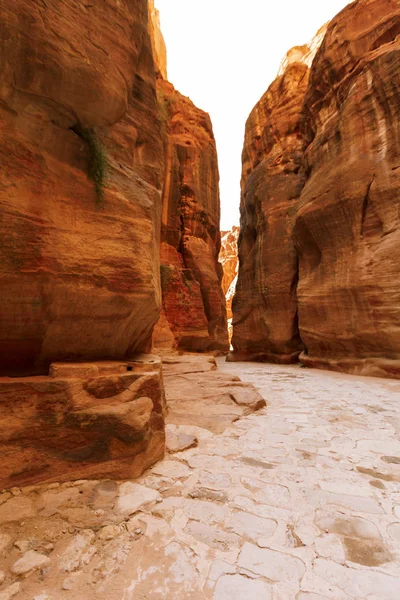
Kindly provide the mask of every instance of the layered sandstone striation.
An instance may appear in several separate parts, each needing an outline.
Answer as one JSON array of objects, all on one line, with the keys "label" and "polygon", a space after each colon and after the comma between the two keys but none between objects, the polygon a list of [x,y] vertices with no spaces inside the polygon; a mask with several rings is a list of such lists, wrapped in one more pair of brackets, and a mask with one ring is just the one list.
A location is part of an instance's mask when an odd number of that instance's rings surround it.
[{"label": "layered sandstone striation", "polygon": [[160,322],[156,329],[154,339],[155,347],[174,347],[188,351],[228,350],[228,342],[225,300],[221,285],[222,268],[218,260],[220,245],[219,219],[220,211],[218,160],[211,122],[208,114],[199,109],[188,99],[175,90],[172,84],[160,78],[158,82],[158,95],[165,135],[165,180],[164,184],[161,235],[161,277],[163,312]]},{"label": "layered sandstone striation", "polygon": [[361,0],[350,5],[333,20],[311,70],[310,82],[305,101],[305,130],[308,146],[303,160],[307,182],[302,192],[297,212],[294,237],[299,259],[298,303],[301,335],[307,349],[301,358],[306,364],[380,375],[400,376],[400,284],[399,273],[400,251],[400,130],[400,6],[396,0]]},{"label": "layered sandstone striation", "polygon": [[22,0],[18,3],[2,3],[0,114],[2,139],[0,151],[0,375],[1,465],[0,486],[47,479],[105,476],[132,477],[163,456],[165,444],[161,366],[149,359],[152,373],[137,356],[151,347],[152,330],[160,315],[161,301],[158,249],[160,234],[164,164],[161,124],[156,94],[156,77],[148,28],[148,1],[82,3],[54,0],[39,3]]},{"label": "layered sandstone striation", "polygon": [[398,136],[400,76],[400,8],[396,0],[358,0],[347,7],[331,22],[310,69],[309,51],[301,47],[290,52],[280,75],[254,110],[247,125],[243,161],[241,236],[239,242],[240,267],[237,297],[234,301],[234,331],[233,344],[238,356],[255,357],[270,360],[295,360],[303,345],[302,361],[306,364],[368,374],[400,376],[400,288],[398,274],[400,243],[398,196],[400,181]]},{"label": "layered sandstone striation", "polygon": [[53,360],[122,359],[149,347],[152,331],[160,313],[159,258],[154,248],[158,246],[161,211],[161,190],[164,164],[160,122],[155,89],[155,73],[147,24],[147,4],[145,0],[86,4],[54,0],[39,2],[2,3],[0,114],[2,132],[0,186],[0,357],[0,373],[4,375],[44,374]]},{"label": "layered sandstone striation", "polygon": [[0,450],[2,458],[0,469],[0,489],[41,481],[107,477],[123,479],[137,477],[147,468],[163,457],[165,446],[165,402],[160,359],[151,355],[143,355],[126,362],[53,363],[50,368],[50,375],[19,378],[0,378]]}]

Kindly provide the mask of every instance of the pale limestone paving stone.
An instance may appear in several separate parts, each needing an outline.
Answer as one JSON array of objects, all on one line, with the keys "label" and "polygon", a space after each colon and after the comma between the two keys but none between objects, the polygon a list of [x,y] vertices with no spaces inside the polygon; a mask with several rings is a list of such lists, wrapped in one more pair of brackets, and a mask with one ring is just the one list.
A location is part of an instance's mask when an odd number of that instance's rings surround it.
[{"label": "pale limestone paving stone", "polygon": [[383,600],[398,600],[399,596],[399,578],[391,576],[371,570],[363,570],[351,569],[323,559],[316,559],[314,566],[315,573],[329,583],[336,585],[341,589],[357,597],[366,598],[375,596]]},{"label": "pale limestone paving stone", "polygon": [[248,513],[242,512],[235,512],[230,517],[226,523],[227,529],[235,533],[244,539],[248,538],[255,543],[261,538],[267,539],[271,537],[278,527],[278,523],[272,519],[264,519]]},{"label": "pale limestone paving stone", "polygon": [[342,544],[340,539],[336,536],[332,534],[326,534],[316,539],[315,543],[315,547],[317,555],[324,558],[331,560],[338,563],[343,563],[345,559],[345,552]]},{"label": "pale limestone paving stone", "polygon": [[59,567],[62,571],[69,572],[75,571],[83,564],[87,564],[96,550],[92,545],[95,540],[95,533],[91,530],[84,530],[73,538],[59,560]]},{"label": "pale limestone paving stone", "polygon": [[19,594],[21,587],[21,586],[20,582],[15,582],[2,591],[0,591],[0,600],[11,600],[11,598],[15,598],[17,594]]},{"label": "pale limestone paving stone", "polygon": [[181,452],[188,449],[198,446],[198,438],[194,435],[187,432],[185,426],[178,426],[171,424],[167,424],[165,429],[166,433],[166,445],[168,452],[172,454]]},{"label": "pale limestone paving stone", "polygon": [[166,477],[177,479],[185,477],[188,477],[191,473],[190,469],[183,463],[178,461],[170,460],[164,460],[157,465],[152,469],[152,473]]},{"label": "pale limestone paving stone", "polygon": [[280,583],[276,583],[272,585],[272,596],[273,600],[297,600],[297,596],[299,592],[299,583],[282,582]]},{"label": "pale limestone paving stone", "polygon": [[209,502],[197,500],[185,500],[183,507],[184,514],[189,519],[208,524],[223,524],[228,518],[231,512],[228,507]]},{"label": "pale limestone paving stone", "polygon": [[306,569],[305,565],[302,560],[293,557],[287,554],[268,549],[261,549],[249,543],[245,543],[239,556],[238,565],[239,567],[276,582],[299,581],[304,574]]},{"label": "pale limestone paving stone", "polygon": [[185,527],[184,531],[187,535],[191,536],[210,547],[210,548],[218,550],[222,552],[228,552],[237,545],[238,549],[241,541],[239,536],[234,533],[230,533],[217,529],[206,524],[195,521],[191,521]]},{"label": "pale limestone paving stone", "polygon": [[136,512],[144,506],[156,501],[161,497],[159,492],[138,484],[130,482],[125,482],[120,487],[119,496],[117,506],[119,512],[124,515],[130,515]]},{"label": "pale limestone paving stone", "polygon": [[260,580],[253,580],[238,574],[236,575],[224,575],[219,578],[213,597],[214,600],[272,600],[271,587],[268,583]]},{"label": "pale limestone paving stone", "polygon": [[221,575],[230,574],[235,574],[237,571],[237,567],[224,561],[220,559],[217,559],[212,562],[208,576],[210,587],[213,587],[214,583],[219,579]]}]

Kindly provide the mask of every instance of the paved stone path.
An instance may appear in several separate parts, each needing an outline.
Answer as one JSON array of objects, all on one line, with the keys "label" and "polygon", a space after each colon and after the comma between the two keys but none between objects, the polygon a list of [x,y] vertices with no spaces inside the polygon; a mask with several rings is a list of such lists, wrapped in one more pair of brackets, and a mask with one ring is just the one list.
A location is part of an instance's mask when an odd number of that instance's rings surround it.
[{"label": "paved stone path", "polygon": [[[268,407],[237,422],[218,436],[198,427],[185,427],[185,433],[198,435],[199,446],[167,457],[136,483],[82,482],[11,491],[0,505],[0,542],[5,535],[14,544],[3,563],[5,583],[0,587],[0,599],[43,600],[76,599],[169,600],[400,600],[400,382],[344,376],[300,368],[249,364],[227,364],[221,361],[218,368],[254,384],[267,401]],[[18,504],[22,525],[17,542],[14,515]],[[50,537],[57,526],[60,532]]]}]

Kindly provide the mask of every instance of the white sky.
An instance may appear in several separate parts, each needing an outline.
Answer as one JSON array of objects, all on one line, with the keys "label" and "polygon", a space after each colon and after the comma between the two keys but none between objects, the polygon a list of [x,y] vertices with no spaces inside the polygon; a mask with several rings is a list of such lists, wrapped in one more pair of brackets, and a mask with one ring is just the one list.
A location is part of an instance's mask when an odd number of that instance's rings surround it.
[{"label": "white sky", "polygon": [[291,47],[309,42],[322,25],[348,4],[346,0],[225,0],[156,0],[155,4],[160,11],[162,30],[167,44],[168,62],[168,78],[181,93],[190,97],[198,107],[210,113],[217,143],[221,184],[221,229],[230,229],[232,225],[239,223],[241,159],[245,122],[252,108],[266,90],[275,77],[282,58]]}]

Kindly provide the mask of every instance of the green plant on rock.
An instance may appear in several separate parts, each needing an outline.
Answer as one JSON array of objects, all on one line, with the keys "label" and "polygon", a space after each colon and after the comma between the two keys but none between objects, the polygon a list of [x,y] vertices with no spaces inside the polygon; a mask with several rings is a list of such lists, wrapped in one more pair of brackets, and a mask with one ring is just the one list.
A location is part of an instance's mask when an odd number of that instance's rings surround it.
[{"label": "green plant on rock", "polygon": [[87,143],[89,150],[89,159],[88,176],[94,183],[96,195],[96,203],[99,207],[104,205],[104,196],[105,180],[108,162],[104,146],[103,145],[95,133],[94,129],[85,128],[79,123],[71,128],[81,139]]},{"label": "green plant on rock", "polygon": [[160,265],[160,269],[161,285],[162,291],[166,291],[166,290],[173,279],[174,277],[174,267],[168,265],[162,264]]}]

